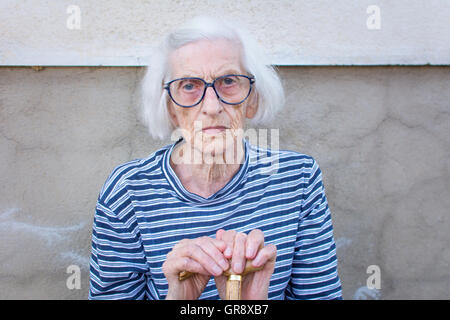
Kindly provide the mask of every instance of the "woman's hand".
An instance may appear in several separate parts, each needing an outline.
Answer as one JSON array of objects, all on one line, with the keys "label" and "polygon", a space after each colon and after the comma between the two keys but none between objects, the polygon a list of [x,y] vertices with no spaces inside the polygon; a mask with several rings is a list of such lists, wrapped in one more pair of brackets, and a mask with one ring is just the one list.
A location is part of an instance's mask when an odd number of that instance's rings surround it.
[{"label": "woman's hand", "polygon": [[[234,273],[241,274],[244,270],[247,260],[253,260],[251,264],[255,267],[264,266],[262,270],[248,274],[243,278],[241,286],[241,299],[246,300],[263,300],[268,299],[268,290],[271,276],[274,270],[277,251],[275,245],[271,244],[264,246],[264,235],[262,231],[258,229],[252,230],[249,234],[239,233],[233,230],[226,231],[221,229],[216,232],[216,239],[225,241],[226,247],[224,253],[225,258],[231,259],[231,266]],[[215,276],[216,286],[222,299],[225,299],[226,283],[226,276]]]},{"label": "woman's hand", "polygon": [[[205,236],[197,239],[184,239],[177,243],[168,254],[166,260],[163,264],[162,268],[169,285],[168,292],[166,299],[186,300],[197,299],[204,290],[211,276],[220,276],[223,272],[229,268],[229,263],[224,257],[223,252],[227,246],[224,241],[211,238]],[[180,281],[178,276],[181,271],[188,271],[195,274],[186,280]]]}]

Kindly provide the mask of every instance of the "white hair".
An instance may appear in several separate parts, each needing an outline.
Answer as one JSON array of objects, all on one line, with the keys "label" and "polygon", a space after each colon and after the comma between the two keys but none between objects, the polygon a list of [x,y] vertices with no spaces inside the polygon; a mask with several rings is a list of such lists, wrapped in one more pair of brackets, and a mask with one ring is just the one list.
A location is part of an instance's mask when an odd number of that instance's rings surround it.
[{"label": "white hair", "polygon": [[170,119],[167,108],[168,94],[163,88],[163,83],[170,81],[169,57],[172,52],[186,44],[201,40],[212,40],[223,39],[230,40],[240,45],[242,49],[242,64],[248,73],[255,77],[254,88],[257,94],[258,109],[255,117],[248,121],[250,126],[267,125],[284,105],[285,99],[283,87],[274,66],[270,65],[260,46],[243,28],[236,23],[218,18],[200,16],[191,20],[165,37],[159,47],[153,51],[149,66],[145,67],[145,73],[141,83],[141,108],[143,120],[147,126],[150,134],[154,139],[167,139],[175,128]]}]

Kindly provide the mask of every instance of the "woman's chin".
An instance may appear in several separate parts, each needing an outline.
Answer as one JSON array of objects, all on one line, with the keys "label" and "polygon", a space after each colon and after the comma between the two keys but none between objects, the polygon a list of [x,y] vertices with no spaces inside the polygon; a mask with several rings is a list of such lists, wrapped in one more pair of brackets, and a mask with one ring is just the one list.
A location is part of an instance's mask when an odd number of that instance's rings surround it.
[{"label": "woman's chin", "polygon": [[203,159],[213,159],[216,161],[214,162],[221,161],[222,158],[223,159],[226,152],[226,151],[223,147],[221,148],[217,148],[213,145],[208,145],[210,146],[204,146],[202,151]]},{"label": "woman's chin", "polygon": [[236,138],[229,135],[226,135],[223,131],[215,134],[208,134],[196,135],[193,146],[196,151],[201,154],[204,161],[203,162],[208,164],[215,163],[221,163],[232,164],[236,163],[235,146],[236,142]]}]

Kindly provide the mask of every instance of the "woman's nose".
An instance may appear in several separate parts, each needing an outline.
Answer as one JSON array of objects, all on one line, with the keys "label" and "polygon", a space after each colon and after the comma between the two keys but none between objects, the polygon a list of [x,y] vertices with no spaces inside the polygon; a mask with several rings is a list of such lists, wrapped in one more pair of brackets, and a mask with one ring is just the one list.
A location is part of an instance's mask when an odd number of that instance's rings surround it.
[{"label": "woman's nose", "polygon": [[223,109],[223,107],[221,102],[213,87],[208,87],[206,90],[204,98],[202,102],[202,111],[203,113],[212,115],[221,113]]}]

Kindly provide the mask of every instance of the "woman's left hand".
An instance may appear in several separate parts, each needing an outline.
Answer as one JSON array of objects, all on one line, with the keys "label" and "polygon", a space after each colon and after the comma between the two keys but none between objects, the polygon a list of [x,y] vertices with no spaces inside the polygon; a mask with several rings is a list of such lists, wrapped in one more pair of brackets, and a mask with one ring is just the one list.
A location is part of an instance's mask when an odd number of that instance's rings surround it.
[{"label": "woman's left hand", "polygon": [[[265,266],[261,270],[248,274],[243,278],[241,286],[241,300],[264,300],[268,299],[268,291],[270,280],[274,270],[277,252],[276,246],[272,244],[264,245],[264,235],[262,231],[258,229],[254,229],[248,234],[238,232],[231,230],[226,231],[221,229],[216,232],[216,239],[224,241],[227,246],[224,252],[224,257],[231,260],[231,267],[236,274],[241,274],[244,270],[247,260],[252,260],[251,264],[255,267]],[[221,299],[225,298],[227,276],[222,275],[215,278],[216,285]]]}]

